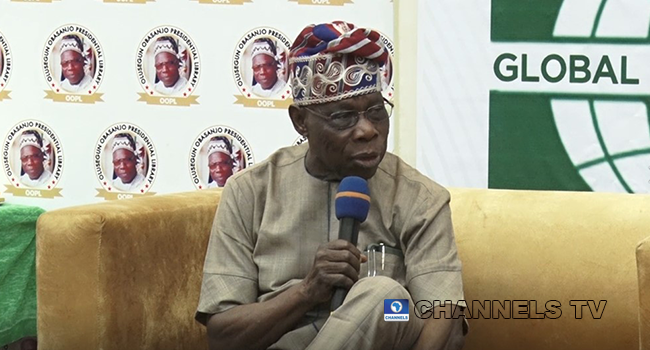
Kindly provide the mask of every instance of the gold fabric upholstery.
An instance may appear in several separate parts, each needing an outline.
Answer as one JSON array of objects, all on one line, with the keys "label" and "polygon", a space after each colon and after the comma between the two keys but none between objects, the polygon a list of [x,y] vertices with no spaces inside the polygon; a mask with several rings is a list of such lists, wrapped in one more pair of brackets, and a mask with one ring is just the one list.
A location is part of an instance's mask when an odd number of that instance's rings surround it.
[{"label": "gold fabric upholstery", "polygon": [[[452,214],[459,254],[462,262],[465,296],[467,300],[535,300],[540,313],[544,312],[546,300],[560,300],[562,315],[556,319],[472,319],[465,349],[515,349],[618,350],[639,348],[639,305],[639,292],[635,259],[635,246],[650,235],[650,196],[595,193],[452,189]],[[594,319],[586,306],[581,319],[577,319],[569,300],[608,300],[600,319]],[[645,319],[646,338],[648,334],[648,289],[646,286]],[[646,244],[645,271],[650,267],[650,255]]]},{"label": "gold fabric upholstery", "polygon": [[639,309],[640,341],[641,349],[645,350],[650,349],[650,236],[638,244],[637,249],[637,260],[639,287]]},{"label": "gold fabric upholstery", "polygon": [[42,215],[37,224],[37,289],[39,349],[101,349],[105,350],[146,349],[207,349],[204,327],[194,321],[194,311],[198,302],[203,262],[211,225],[220,195],[220,189],[80,206],[52,211]]},{"label": "gold fabric upholstery", "polygon": [[[453,219],[458,249],[463,265],[465,296],[471,308],[471,300],[536,300],[539,313],[545,312],[544,303],[549,300],[560,300],[562,315],[556,319],[469,319],[470,331],[465,349],[617,349],[650,349],[650,238],[650,196],[584,193],[451,189]],[[86,349],[206,349],[205,329],[192,319],[198,300],[202,267],[210,229],[220,194],[219,189],[88,205],[47,212],[40,217],[37,228],[38,347],[43,350]],[[601,319],[594,319],[585,306],[582,319],[576,319],[569,300],[608,300]]]}]

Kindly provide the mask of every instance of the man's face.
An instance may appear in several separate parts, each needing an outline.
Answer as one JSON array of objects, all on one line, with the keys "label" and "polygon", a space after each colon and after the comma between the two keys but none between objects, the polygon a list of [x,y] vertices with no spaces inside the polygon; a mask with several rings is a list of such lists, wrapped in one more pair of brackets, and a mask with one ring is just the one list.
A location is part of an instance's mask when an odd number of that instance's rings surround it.
[{"label": "man's face", "polygon": [[43,164],[44,156],[41,150],[34,146],[29,145],[24,147],[20,150],[21,163],[23,171],[28,175],[30,179],[35,180],[39,178],[43,172],[44,168]]},{"label": "man's face", "polygon": [[[385,155],[389,130],[389,119],[374,124],[364,116],[360,117],[357,123],[353,127],[343,130],[339,130],[333,127],[323,118],[313,115],[303,108],[302,112],[308,114],[305,119],[305,126],[308,132],[309,148],[307,159],[307,167],[311,174],[315,176],[341,179],[347,176],[358,176],[368,179],[374,175],[380,162]],[[363,111],[372,106],[383,105],[383,99],[381,93],[376,93],[359,96],[338,101],[308,107],[324,115],[328,115],[333,112],[348,110],[355,111]]]},{"label": "man's face", "polygon": [[137,173],[136,167],[137,161],[136,156],[130,150],[124,149],[118,149],[113,152],[113,161],[114,171],[117,176],[121,179],[122,183],[129,183],[133,180]]},{"label": "man's face", "polygon": [[271,57],[267,55],[263,54],[259,54],[252,59],[252,67],[254,75],[255,80],[259,83],[262,88],[266,90],[270,89],[274,86],[277,81],[277,66],[275,60]]},{"label": "man's face", "polygon": [[84,60],[81,54],[74,51],[69,50],[61,53],[61,62],[62,72],[64,76],[72,85],[76,85],[83,79],[85,74],[83,69],[84,65]]},{"label": "man's face", "polygon": [[233,175],[233,162],[231,158],[227,155],[223,153],[219,152],[211,153],[208,158],[208,162],[210,173],[212,180],[216,182],[219,187],[223,187],[229,177]]},{"label": "man's face", "polygon": [[156,73],[159,80],[162,81],[165,87],[170,87],[175,85],[179,78],[179,60],[173,55],[167,52],[160,52],[155,57],[155,63]]}]

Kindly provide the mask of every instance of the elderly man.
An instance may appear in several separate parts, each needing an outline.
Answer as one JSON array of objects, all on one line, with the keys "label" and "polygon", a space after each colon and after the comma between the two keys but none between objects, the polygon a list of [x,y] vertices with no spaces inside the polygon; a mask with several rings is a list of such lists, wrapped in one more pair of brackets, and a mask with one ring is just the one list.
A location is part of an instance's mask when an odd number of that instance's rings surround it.
[{"label": "elderly man", "polygon": [[170,37],[162,37],[156,41],[154,49],[154,63],[156,72],[157,80],[154,87],[156,91],[162,94],[169,95],[178,93],[182,91],[187,83],[187,79],[181,76],[179,70],[180,66],[180,62],[178,46],[174,39]]},{"label": "elderly man", "polygon": [[[263,162],[231,177],[223,192],[211,235],[205,262],[201,295],[195,318],[206,324],[210,349],[459,349],[463,342],[463,321],[451,317],[456,304],[462,305],[463,294],[460,263],[457,256],[450,216],[448,192],[394,155],[386,152],[392,105],[382,98],[379,68],[388,56],[375,31],[361,29],[344,22],[307,26],[293,43],[289,60],[294,101],[288,112],[295,129],[310,142],[279,150]],[[341,178],[354,175],[367,179],[371,198],[369,218],[360,225],[359,247],[380,243],[402,253],[387,257],[384,276],[359,278],[360,267],[367,259],[355,245],[337,238],[339,225],[334,214],[334,201]],[[383,316],[385,299],[409,299],[411,316],[415,300],[448,301],[432,310],[435,316],[425,320],[413,316],[408,322],[385,322]],[[330,299],[338,286],[349,290],[343,305],[330,314]]]},{"label": "elderly man", "polygon": [[86,63],[84,56],[83,44],[80,38],[75,35],[67,35],[61,40],[60,61],[63,78],[61,85],[63,89],[69,92],[82,92],[89,86],[92,81],[92,77],[88,76],[84,70]]},{"label": "elderly man", "polygon": [[234,162],[232,156],[233,150],[230,142],[225,136],[217,136],[212,139],[208,145],[208,149],[207,154],[210,180],[207,187],[209,188],[224,187],[228,178],[230,178],[233,174]]},{"label": "elderly man", "polygon": [[275,44],[268,38],[257,39],[253,44],[251,52],[252,66],[255,82],[252,89],[253,93],[262,97],[271,97],[282,93],[286,83],[282,80],[278,78],[277,72],[278,68],[277,51]]},{"label": "elderly man", "polygon": [[113,187],[118,190],[126,192],[134,192],[140,189],[144,181],[144,177],[137,172],[137,164],[139,158],[136,151],[137,147],[133,138],[130,134],[122,133],[116,135],[113,141],[112,154],[114,173],[116,178],[113,182]]},{"label": "elderly man", "polygon": [[44,162],[45,156],[43,150],[43,143],[41,135],[37,131],[31,130],[27,130],[22,133],[20,140],[20,157],[22,170],[21,181],[23,184],[29,187],[39,187],[46,184],[51,175],[51,172],[44,168]]}]

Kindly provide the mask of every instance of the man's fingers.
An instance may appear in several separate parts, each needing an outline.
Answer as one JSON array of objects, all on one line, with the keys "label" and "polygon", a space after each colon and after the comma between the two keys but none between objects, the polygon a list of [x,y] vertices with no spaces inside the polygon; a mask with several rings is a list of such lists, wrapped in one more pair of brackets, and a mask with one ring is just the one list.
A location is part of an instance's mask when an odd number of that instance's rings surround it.
[{"label": "man's fingers", "polygon": [[355,254],[347,250],[327,250],[322,253],[322,255],[317,254],[317,259],[320,261],[325,261],[333,263],[344,263],[348,264],[353,267],[358,274],[360,267],[360,261],[359,256],[353,255]]},{"label": "man's fingers", "polygon": [[328,249],[335,250],[347,250],[351,252],[358,258],[360,257],[361,253],[359,249],[350,242],[342,239],[337,239],[337,240],[327,243],[324,247]]}]

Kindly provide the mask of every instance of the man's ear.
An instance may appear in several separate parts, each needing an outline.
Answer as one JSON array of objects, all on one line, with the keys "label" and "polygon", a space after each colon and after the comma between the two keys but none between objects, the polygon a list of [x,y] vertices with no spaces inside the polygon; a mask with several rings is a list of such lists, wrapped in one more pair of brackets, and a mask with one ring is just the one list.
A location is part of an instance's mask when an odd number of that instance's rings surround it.
[{"label": "man's ear", "polygon": [[307,129],[305,122],[305,118],[306,114],[304,110],[297,106],[293,104],[289,106],[289,115],[292,122],[295,130],[301,135],[306,138],[308,138],[308,134]]}]

